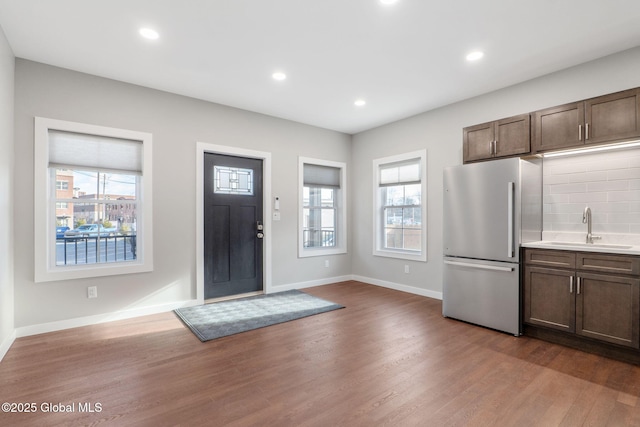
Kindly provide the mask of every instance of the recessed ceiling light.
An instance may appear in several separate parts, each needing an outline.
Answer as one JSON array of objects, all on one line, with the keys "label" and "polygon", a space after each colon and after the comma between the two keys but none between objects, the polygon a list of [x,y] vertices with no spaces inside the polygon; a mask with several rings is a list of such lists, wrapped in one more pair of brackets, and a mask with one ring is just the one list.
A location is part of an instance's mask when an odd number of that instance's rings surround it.
[{"label": "recessed ceiling light", "polygon": [[475,61],[481,59],[484,55],[485,54],[481,51],[472,51],[474,52],[470,52],[466,57],[467,60],[470,61]]},{"label": "recessed ceiling light", "polygon": [[285,73],[281,72],[276,72],[272,74],[272,78],[276,80],[281,81],[285,80],[287,77]]},{"label": "recessed ceiling light", "polygon": [[366,105],[366,101],[362,99],[357,99],[354,103],[354,105],[360,107]]},{"label": "recessed ceiling light", "polygon": [[142,28],[139,30],[139,34],[143,37],[151,40],[155,40],[159,38],[159,33],[156,31],[152,29],[148,28]]},{"label": "recessed ceiling light", "polygon": [[385,5],[392,5],[398,2],[398,0],[380,0],[380,4],[381,3]]}]

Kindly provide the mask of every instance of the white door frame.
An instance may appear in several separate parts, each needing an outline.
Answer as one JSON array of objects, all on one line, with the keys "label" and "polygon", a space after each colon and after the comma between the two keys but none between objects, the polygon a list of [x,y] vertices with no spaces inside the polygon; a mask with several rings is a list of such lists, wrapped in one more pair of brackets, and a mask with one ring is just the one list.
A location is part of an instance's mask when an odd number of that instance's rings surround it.
[{"label": "white door frame", "polygon": [[204,196],[203,192],[204,168],[204,153],[211,153],[257,159],[263,160],[263,213],[265,232],[265,236],[263,240],[263,290],[265,294],[271,292],[271,265],[272,261],[271,240],[272,221],[271,216],[271,153],[228,146],[197,142],[196,157],[196,255],[197,262],[196,281],[196,298],[199,304],[204,304]]}]

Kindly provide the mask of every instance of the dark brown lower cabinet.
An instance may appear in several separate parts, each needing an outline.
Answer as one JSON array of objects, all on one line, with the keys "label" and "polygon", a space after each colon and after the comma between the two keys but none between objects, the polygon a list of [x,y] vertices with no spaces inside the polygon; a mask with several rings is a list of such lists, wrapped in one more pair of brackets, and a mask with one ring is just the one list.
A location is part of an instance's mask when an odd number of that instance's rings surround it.
[{"label": "dark brown lower cabinet", "polygon": [[[542,255],[549,255],[549,250],[526,249],[525,260],[534,264],[525,265],[523,290],[524,320],[526,324],[553,329],[627,347],[640,348],[640,280],[637,275],[624,275],[586,272],[574,269],[552,268],[536,265],[538,259],[540,264],[548,263]],[[634,264],[640,262],[636,257],[603,255],[602,259],[610,263],[617,258],[622,262],[630,262]],[[558,250],[558,256],[580,258],[582,254]],[[599,255],[589,254],[589,259],[597,258]]]},{"label": "dark brown lower cabinet", "polygon": [[576,291],[576,334],[634,348],[639,348],[640,332],[640,279],[600,274],[578,273]]},{"label": "dark brown lower cabinet", "polygon": [[524,284],[524,299],[525,305],[524,309],[525,323],[570,332],[575,332],[575,295],[570,288],[574,273],[566,270],[526,266]]}]

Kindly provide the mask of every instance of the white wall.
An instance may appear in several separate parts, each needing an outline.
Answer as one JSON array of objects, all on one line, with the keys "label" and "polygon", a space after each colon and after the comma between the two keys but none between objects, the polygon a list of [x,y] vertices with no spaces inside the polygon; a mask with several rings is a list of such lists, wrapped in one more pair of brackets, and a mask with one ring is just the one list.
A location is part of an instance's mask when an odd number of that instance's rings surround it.
[{"label": "white wall", "polygon": [[[352,229],[354,246],[353,273],[357,276],[371,278],[385,285],[427,295],[440,296],[442,288],[442,175],[444,167],[462,163],[462,128],[468,126],[630,88],[640,86],[640,47],[491,93],[422,114],[356,135],[353,139],[352,170],[354,176],[361,177],[352,187],[354,196],[352,213],[353,223]],[[372,256],[372,160],[381,157],[415,150],[426,147],[428,154],[428,203],[428,259],[427,263],[413,262]],[[404,274],[404,264],[410,264],[410,274]]]},{"label": "white wall", "polygon": [[[19,237],[15,242],[15,327],[20,328],[77,318],[88,318],[98,321],[115,317],[114,313],[196,299],[196,226],[195,163],[197,142],[233,146],[272,153],[272,195],[280,197],[282,221],[266,224],[273,239],[272,285],[284,287],[310,281],[325,281],[345,276],[351,273],[351,254],[298,259],[296,250],[297,234],[297,185],[298,155],[350,163],[350,136],[335,132],[163,92],[23,60],[17,58],[15,77],[15,154],[16,158],[15,185],[15,228]],[[33,218],[33,124],[35,116],[148,132],[153,133],[154,197],[154,271],[149,273],[43,283],[34,283]],[[88,286],[97,286],[99,298],[89,300],[86,296]],[[325,258],[331,258],[329,269],[324,266]]]},{"label": "white wall", "polygon": [[0,360],[13,340],[14,330],[14,296],[13,263],[13,232],[14,228],[13,219],[13,153],[14,149],[13,138],[14,80],[14,68],[15,60],[11,49],[1,28],[0,29],[0,181],[0,241]]},{"label": "white wall", "polygon": [[[640,86],[640,47],[625,52],[403,120],[353,136],[338,133],[158,91],[22,60],[16,60],[15,80],[15,191],[14,224],[19,236],[14,243],[15,327],[20,328],[90,316],[108,318],[123,310],[144,308],[195,298],[195,147],[197,141],[271,152],[273,160],[272,196],[280,197],[282,221],[270,223],[273,240],[273,285],[282,287],[319,282],[354,275],[367,281],[435,297],[441,296],[442,268],[442,171],[445,166],[461,163],[462,127],[633,87]],[[154,230],[155,272],[146,274],[34,284],[33,275],[33,116],[39,116],[151,132],[154,136]],[[376,257],[372,255],[372,159],[423,149],[428,152],[427,193],[428,259],[427,263]],[[297,156],[339,161],[348,163],[350,224],[349,254],[329,257],[298,259],[296,253],[297,214]],[[86,298],[86,286],[99,286],[99,298],[90,300]],[[323,267],[325,258],[331,258],[330,268]],[[410,264],[410,274],[403,273],[405,264]]]}]

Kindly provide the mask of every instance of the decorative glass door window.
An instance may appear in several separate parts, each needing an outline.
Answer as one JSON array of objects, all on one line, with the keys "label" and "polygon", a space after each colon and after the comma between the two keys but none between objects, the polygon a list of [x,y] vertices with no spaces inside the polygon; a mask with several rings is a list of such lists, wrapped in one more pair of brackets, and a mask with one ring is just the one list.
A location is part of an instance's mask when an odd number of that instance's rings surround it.
[{"label": "decorative glass door window", "polygon": [[214,166],[214,193],[221,194],[246,195],[253,195],[253,170],[221,166]]}]

